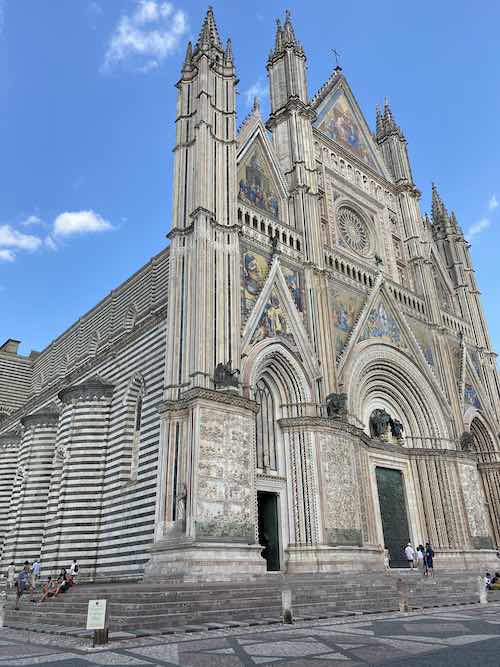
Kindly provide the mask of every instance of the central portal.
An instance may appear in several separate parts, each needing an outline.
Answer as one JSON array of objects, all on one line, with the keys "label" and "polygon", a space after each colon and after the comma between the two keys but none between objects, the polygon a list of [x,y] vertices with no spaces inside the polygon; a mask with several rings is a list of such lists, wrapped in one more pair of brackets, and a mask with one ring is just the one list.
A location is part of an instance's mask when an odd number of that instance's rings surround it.
[{"label": "central portal", "polygon": [[402,474],[400,470],[380,467],[376,467],[376,477],[385,548],[389,550],[389,567],[408,567],[408,562],[405,557],[404,550],[409,540],[409,531],[405,497]]},{"label": "central portal", "polygon": [[278,494],[264,491],[257,491],[258,513],[258,524],[259,542],[263,546],[262,555],[266,562],[268,571],[280,571],[280,550],[279,535],[278,512]]}]

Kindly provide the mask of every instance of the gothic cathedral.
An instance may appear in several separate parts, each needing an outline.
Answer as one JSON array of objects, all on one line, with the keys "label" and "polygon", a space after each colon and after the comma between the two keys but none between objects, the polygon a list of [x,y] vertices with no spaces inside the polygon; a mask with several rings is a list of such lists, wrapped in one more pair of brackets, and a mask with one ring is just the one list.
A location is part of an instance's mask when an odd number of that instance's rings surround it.
[{"label": "gothic cathedral", "polygon": [[178,84],[172,221],[168,247],[42,351],[23,358],[11,338],[0,349],[0,541],[3,565],[40,557],[46,574],[78,557],[83,579],[139,577],[146,573],[179,579],[239,578],[274,571],[301,573],[381,569],[402,566],[406,542],[432,544],[441,568],[494,567],[500,536],[500,384],[467,242],[458,221],[432,186],[432,217],[422,216],[404,136],[387,103],[376,115],[376,132],[372,133],[339,66],[314,96],[308,96],[305,55],[287,12],[267,61],[270,96],[270,118],[262,119],[258,99],[238,130],[236,126],[236,72],[230,39],[224,48],[210,7],[195,46],[189,44]]}]

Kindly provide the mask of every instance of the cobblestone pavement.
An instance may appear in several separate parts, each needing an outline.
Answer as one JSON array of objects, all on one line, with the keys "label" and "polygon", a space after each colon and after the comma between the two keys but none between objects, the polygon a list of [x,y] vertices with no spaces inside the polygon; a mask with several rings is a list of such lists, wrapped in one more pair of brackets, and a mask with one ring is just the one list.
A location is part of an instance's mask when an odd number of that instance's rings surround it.
[{"label": "cobblestone pavement", "polygon": [[455,610],[443,609],[417,614],[380,614],[358,620],[305,622],[292,626],[278,625],[257,630],[253,628],[215,631],[184,635],[158,636],[120,641],[99,649],[84,647],[71,640],[53,638],[0,628],[0,666],[27,667],[34,665],[62,667],[86,667],[90,665],[150,665],[193,667],[233,667],[263,665],[286,667],[351,667],[369,665],[439,666],[443,665],[493,667],[500,665],[500,603],[485,607],[471,606]]}]

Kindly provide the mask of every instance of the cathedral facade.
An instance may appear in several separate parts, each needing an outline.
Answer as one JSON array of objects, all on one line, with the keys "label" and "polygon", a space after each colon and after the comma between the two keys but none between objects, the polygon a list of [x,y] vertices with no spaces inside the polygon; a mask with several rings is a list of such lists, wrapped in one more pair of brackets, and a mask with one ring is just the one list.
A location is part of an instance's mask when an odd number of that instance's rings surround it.
[{"label": "cathedral facade", "polygon": [[305,54],[287,13],[267,61],[271,114],[264,122],[257,102],[238,130],[236,124],[236,72],[230,40],[223,46],[210,8],[195,46],[189,44],[178,83],[172,221],[168,247],[42,351],[22,358],[13,339],[0,347],[0,538],[2,565],[40,558],[46,574],[78,557],[83,579],[136,578],[148,573],[180,579],[210,579],[259,575],[271,570],[291,573],[383,569],[385,557],[393,568],[402,565],[405,543],[431,543],[442,568],[494,567],[500,535],[500,384],[467,242],[454,213],[450,213],[433,185],[431,218],[421,214],[404,136],[387,105],[376,113],[376,131],[372,133],[339,66],[312,98],[307,89]]}]

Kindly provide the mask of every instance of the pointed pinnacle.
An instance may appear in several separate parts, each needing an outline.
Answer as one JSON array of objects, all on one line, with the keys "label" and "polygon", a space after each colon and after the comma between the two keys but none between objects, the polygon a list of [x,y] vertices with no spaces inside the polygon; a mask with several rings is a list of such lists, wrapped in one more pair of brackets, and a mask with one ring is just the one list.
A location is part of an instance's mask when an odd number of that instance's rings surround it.
[{"label": "pointed pinnacle", "polygon": [[203,46],[207,47],[214,46],[222,48],[213,12],[213,8],[209,6],[204,20],[202,26],[200,34],[198,39],[197,46],[201,48]]},{"label": "pointed pinnacle", "polygon": [[254,113],[260,113],[260,100],[258,96],[255,96],[254,98],[253,105],[253,109],[252,109]]},{"label": "pointed pinnacle", "polygon": [[191,64],[193,52],[192,48],[192,44],[190,40],[187,46],[186,53],[184,61],[184,67],[189,67]]},{"label": "pointed pinnacle", "polygon": [[434,223],[443,221],[443,217],[446,220],[448,216],[446,208],[439,194],[436,186],[434,182],[432,184],[432,207],[431,211],[432,215],[432,219]]},{"label": "pointed pinnacle", "polygon": [[377,137],[378,137],[382,136],[383,132],[383,120],[381,112],[380,104],[376,104],[376,133]]},{"label": "pointed pinnacle", "polygon": [[284,33],[286,43],[290,43],[297,44],[297,41],[295,35],[294,30],[291,19],[291,15],[290,10],[287,9],[285,12]]},{"label": "pointed pinnacle", "polygon": [[224,59],[226,64],[232,64],[233,60],[232,42],[230,38],[227,39],[225,54]]}]

